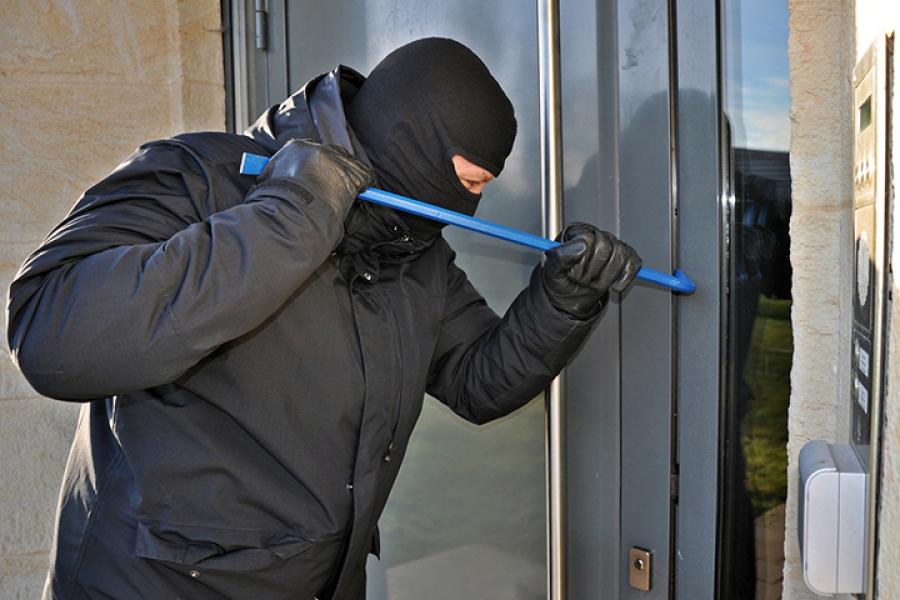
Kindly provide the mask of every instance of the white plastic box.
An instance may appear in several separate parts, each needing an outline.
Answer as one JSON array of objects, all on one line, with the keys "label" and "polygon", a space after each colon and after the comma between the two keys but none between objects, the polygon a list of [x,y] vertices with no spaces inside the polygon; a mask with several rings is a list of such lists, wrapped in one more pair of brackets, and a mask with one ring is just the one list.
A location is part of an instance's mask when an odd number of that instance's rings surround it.
[{"label": "white plastic box", "polygon": [[831,444],[819,440],[809,442],[801,449],[799,460],[800,481],[799,538],[805,583],[810,589],[818,594],[827,595],[864,592],[867,475],[853,448],[848,445]]}]

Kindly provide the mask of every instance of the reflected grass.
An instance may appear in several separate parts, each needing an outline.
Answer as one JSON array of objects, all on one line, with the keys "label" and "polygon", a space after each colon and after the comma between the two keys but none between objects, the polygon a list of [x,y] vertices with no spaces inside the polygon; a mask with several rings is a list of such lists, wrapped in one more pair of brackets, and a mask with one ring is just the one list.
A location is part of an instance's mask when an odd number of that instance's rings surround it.
[{"label": "reflected grass", "polygon": [[750,351],[742,378],[749,391],[748,411],[741,423],[741,441],[746,463],[746,487],[751,496],[755,517],[784,502],[787,494],[787,424],[790,393],[790,373],[793,349],[793,341],[790,317],[791,301],[761,296],[753,328]]}]

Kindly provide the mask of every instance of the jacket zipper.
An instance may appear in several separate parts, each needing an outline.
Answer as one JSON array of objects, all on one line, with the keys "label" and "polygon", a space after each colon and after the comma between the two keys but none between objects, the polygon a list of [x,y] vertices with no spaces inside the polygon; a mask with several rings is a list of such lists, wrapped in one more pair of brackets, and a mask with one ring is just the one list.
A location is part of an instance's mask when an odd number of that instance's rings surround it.
[{"label": "jacket zipper", "polygon": [[348,293],[350,302],[351,314],[353,319],[355,339],[360,360],[360,366],[362,367],[364,384],[364,394],[365,392],[365,359],[356,315],[355,300],[353,294],[353,287],[357,279],[360,278],[360,274],[356,273],[351,279],[348,286]]},{"label": "jacket zipper", "polygon": [[[402,369],[403,365],[402,356],[402,338],[398,321],[389,301],[383,294],[379,294],[384,301],[384,305],[389,314],[394,326],[395,338],[396,343],[395,350],[395,355],[397,359],[397,368],[401,371],[399,379],[400,383],[397,398],[392,426],[386,453],[382,459],[386,462],[390,462],[399,425],[402,414],[403,400],[403,378]],[[404,234],[394,242],[407,242],[410,238],[408,234]]]},{"label": "jacket zipper", "polygon": [[[396,435],[399,425],[400,417],[402,413],[402,373],[401,376],[401,388],[392,419],[393,423],[386,453],[383,457],[384,462],[390,462]],[[354,328],[356,335],[356,340],[358,349],[363,365],[363,374],[365,380],[365,359],[358,327],[356,323],[357,319],[355,304],[356,301],[353,294],[353,287],[361,275],[358,273],[351,278],[348,288],[350,299],[351,310],[354,321]],[[393,322],[395,331],[399,335],[399,330],[396,318],[388,302],[383,305],[388,311]],[[402,368],[402,361],[398,361],[398,368]],[[376,295],[382,297],[380,293]]]},{"label": "jacket zipper", "polygon": [[[402,342],[399,325],[395,314],[388,299],[379,293],[378,296],[384,301],[383,305],[389,313],[394,326],[396,344],[397,366],[401,370],[400,379],[400,387],[394,413],[392,427],[386,453],[382,459],[386,462],[390,462],[396,436],[399,426],[403,403],[402,348]],[[353,285],[361,275],[357,273],[351,280],[349,287],[351,306],[357,338],[357,342],[361,358],[363,355],[362,345],[357,325],[353,293]],[[410,239],[408,234],[404,234],[394,242],[406,242]]]},{"label": "jacket zipper", "polygon": [[390,436],[387,451],[384,457],[384,462],[390,462],[395,440],[399,426],[400,420],[402,414],[403,400],[402,345],[399,325],[395,314],[388,301],[385,305],[390,315],[394,326],[396,345],[395,353],[397,360],[398,369],[401,371],[399,376],[400,388],[398,392],[394,417]]}]

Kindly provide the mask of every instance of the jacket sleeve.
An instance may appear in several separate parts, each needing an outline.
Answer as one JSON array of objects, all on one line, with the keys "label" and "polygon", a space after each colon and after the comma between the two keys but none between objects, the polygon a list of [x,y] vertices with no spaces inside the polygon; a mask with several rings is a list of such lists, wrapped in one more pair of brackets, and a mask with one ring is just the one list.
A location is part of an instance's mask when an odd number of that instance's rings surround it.
[{"label": "jacket sleeve", "polygon": [[[104,180],[87,191],[71,211],[21,267],[10,287],[7,311],[8,340],[12,357],[30,384],[42,395],[65,400],[87,400],[172,382],[222,344],[252,330],[273,314],[328,256],[343,234],[343,223],[327,202],[313,199],[291,183],[250,190],[246,198],[211,200],[207,166],[176,143],[152,142],[143,146]],[[229,206],[211,214],[208,206]]]},{"label": "jacket sleeve", "polygon": [[543,286],[537,267],[532,274],[530,285],[518,295],[501,319],[468,280],[464,272],[450,258],[446,305],[436,348],[430,366],[427,391],[469,422],[482,424],[505,415],[524,405],[544,389],[571,359],[599,319],[599,315],[587,320],[579,320],[560,311],[551,304]]}]

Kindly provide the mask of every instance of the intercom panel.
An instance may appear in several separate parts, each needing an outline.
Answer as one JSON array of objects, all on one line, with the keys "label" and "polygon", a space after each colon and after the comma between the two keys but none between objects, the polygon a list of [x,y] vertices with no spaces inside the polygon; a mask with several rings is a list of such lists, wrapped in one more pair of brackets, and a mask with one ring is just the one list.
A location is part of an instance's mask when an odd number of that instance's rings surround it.
[{"label": "intercom panel", "polygon": [[850,440],[863,464],[868,468],[873,402],[877,400],[881,391],[884,277],[885,273],[885,220],[886,138],[886,111],[888,99],[885,92],[887,75],[886,46],[883,42],[873,44],[854,70],[854,144],[853,161],[854,250],[852,295],[853,301],[853,324],[851,342],[851,395],[850,399],[851,429]]}]

